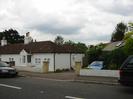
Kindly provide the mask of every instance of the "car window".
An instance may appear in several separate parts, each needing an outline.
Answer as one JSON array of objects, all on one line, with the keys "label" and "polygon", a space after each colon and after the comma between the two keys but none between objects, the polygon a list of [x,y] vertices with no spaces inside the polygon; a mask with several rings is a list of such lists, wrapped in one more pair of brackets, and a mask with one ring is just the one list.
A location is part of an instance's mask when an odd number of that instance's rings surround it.
[{"label": "car window", "polygon": [[90,66],[98,66],[98,67],[103,65],[103,62],[99,61],[95,61],[91,63]]},{"label": "car window", "polygon": [[8,67],[9,65],[7,63],[1,62],[0,63],[0,67]]},{"label": "car window", "polygon": [[128,62],[126,67],[133,68],[133,58],[131,58]]},{"label": "car window", "polygon": [[133,64],[133,57],[129,62],[129,64]]}]

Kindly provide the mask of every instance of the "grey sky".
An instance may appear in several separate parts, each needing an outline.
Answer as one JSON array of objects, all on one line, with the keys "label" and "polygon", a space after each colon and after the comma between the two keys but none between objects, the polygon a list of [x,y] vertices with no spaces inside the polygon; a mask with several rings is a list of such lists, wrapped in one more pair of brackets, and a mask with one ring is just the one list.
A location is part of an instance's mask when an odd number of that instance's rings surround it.
[{"label": "grey sky", "polygon": [[76,42],[82,42],[87,44],[94,44],[102,42],[107,42],[110,40],[111,34],[114,30],[115,27],[117,23],[122,22],[120,21],[127,23],[131,21],[133,21],[133,4],[132,0],[0,0],[0,31],[11,28],[17,29],[22,35],[29,31],[33,37],[33,38],[39,40],[37,41],[44,40],[54,40],[54,38],[58,35],[62,36],[66,40],[72,40]]}]

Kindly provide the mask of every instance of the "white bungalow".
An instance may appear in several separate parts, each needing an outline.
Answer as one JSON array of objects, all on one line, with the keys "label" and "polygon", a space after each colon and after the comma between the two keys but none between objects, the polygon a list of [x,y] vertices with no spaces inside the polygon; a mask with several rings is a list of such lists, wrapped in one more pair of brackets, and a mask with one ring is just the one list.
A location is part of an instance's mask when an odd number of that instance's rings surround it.
[{"label": "white bungalow", "polygon": [[5,40],[1,40],[0,53],[0,61],[5,61],[9,62],[14,61],[14,66],[19,69],[24,70],[38,72],[43,72],[42,67],[43,69],[43,63],[44,61],[48,61],[49,63],[48,70],[51,71],[55,71],[58,69],[70,69],[74,67],[75,66],[75,62],[78,61],[82,63],[82,59],[83,59],[84,55],[83,53],[73,46],[67,45],[58,45],[51,41],[45,41],[37,42],[33,42],[32,38],[31,38],[28,33],[25,38],[24,43],[18,44],[7,44],[7,41]]}]

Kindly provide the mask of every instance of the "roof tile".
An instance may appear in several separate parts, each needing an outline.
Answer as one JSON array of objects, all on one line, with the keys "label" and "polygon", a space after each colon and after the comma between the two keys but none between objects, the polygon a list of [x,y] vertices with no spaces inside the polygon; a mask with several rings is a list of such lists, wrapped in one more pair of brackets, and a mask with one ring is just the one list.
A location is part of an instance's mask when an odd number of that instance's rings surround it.
[{"label": "roof tile", "polygon": [[13,44],[2,46],[0,46],[0,54],[19,54],[23,49],[27,51],[29,53],[83,53],[77,49],[79,48],[74,47],[76,46],[68,45],[56,45],[54,42],[50,41],[42,41],[40,42],[34,42],[27,44],[21,44],[23,43],[19,44]]}]

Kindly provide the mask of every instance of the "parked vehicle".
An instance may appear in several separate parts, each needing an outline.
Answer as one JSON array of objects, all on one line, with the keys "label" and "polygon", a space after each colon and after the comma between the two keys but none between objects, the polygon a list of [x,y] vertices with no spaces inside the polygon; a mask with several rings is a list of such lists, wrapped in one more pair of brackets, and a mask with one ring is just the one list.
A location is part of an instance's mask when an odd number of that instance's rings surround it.
[{"label": "parked vehicle", "polygon": [[0,76],[17,76],[18,73],[15,68],[10,67],[9,64],[8,64],[4,62],[0,62]]},{"label": "parked vehicle", "polygon": [[90,64],[89,64],[87,68],[92,69],[101,70],[103,67],[103,61],[94,61]]},{"label": "parked vehicle", "polygon": [[122,85],[128,85],[133,86],[133,55],[131,56],[129,56],[122,65],[120,69],[120,74],[119,83]]}]

